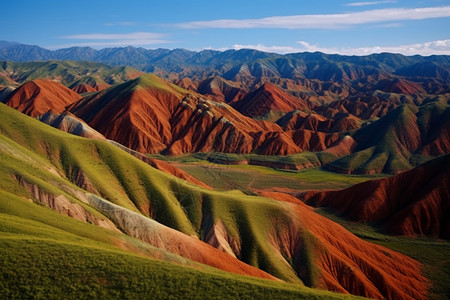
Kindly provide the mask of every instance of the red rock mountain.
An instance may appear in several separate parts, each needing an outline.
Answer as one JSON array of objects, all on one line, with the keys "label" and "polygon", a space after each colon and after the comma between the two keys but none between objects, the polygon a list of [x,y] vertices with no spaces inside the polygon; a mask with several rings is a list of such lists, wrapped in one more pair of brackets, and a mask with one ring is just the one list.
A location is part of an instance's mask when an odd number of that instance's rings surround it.
[{"label": "red rock mountain", "polygon": [[252,117],[259,117],[267,115],[270,111],[282,112],[286,113],[297,109],[304,110],[308,110],[307,103],[299,98],[287,93],[277,86],[271,83],[267,82],[255,91],[248,94],[241,100],[233,104],[233,107],[244,115]]},{"label": "red rock mountain", "polygon": [[9,106],[14,108],[32,117],[36,117],[42,115],[50,110],[57,113],[60,113],[64,111],[66,106],[75,102],[81,98],[80,95],[59,83],[53,81],[37,79],[27,82],[15,90],[9,97],[5,103]]},{"label": "red rock mountain", "polygon": [[400,235],[425,235],[450,239],[450,155],[447,154],[416,168],[389,178],[365,182],[341,191],[315,192],[309,192],[300,197],[308,204],[318,207],[326,207],[331,209],[337,214],[352,220],[373,223],[381,223],[389,233]]},{"label": "red rock mountain", "polygon": [[242,99],[247,93],[246,89],[241,88],[238,83],[232,82],[224,79],[220,77],[214,77],[207,79],[200,82],[196,90],[200,93],[204,95],[210,95],[214,97],[214,100],[229,103]]},{"label": "red rock mountain", "polygon": [[158,153],[179,154],[193,152],[203,152],[210,151],[248,153],[255,151],[265,154],[288,154],[302,151],[284,131],[277,124],[259,121],[243,116],[227,104],[202,99],[200,95],[183,89],[164,80],[154,75],[149,74],[123,84],[108,89],[87,97],[72,105],[69,109],[72,113],[84,120],[91,126],[109,138],[118,142],[129,148],[145,153]]}]

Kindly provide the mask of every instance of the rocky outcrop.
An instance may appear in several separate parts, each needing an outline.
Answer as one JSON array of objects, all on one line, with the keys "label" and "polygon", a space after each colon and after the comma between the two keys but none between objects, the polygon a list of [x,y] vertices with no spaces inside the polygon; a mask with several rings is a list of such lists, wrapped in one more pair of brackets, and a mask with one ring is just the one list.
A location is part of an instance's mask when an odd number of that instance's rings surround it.
[{"label": "rocky outcrop", "polygon": [[92,213],[88,211],[81,205],[70,200],[63,194],[55,195],[47,191],[38,185],[26,180],[23,176],[15,175],[13,176],[22,187],[30,193],[34,201],[44,205],[62,214],[86,223],[94,224],[100,227],[119,232],[120,231],[110,220],[105,218],[103,219],[96,216]]},{"label": "rocky outcrop", "polygon": [[60,114],[49,111],[43,115],[37,118],[42,122],[66,132],[83,137],[92,139],[96,139],[105,140],[105,137],[97,131],[88,125],[82,120],[78,118],[69,112],[66,111]]}]

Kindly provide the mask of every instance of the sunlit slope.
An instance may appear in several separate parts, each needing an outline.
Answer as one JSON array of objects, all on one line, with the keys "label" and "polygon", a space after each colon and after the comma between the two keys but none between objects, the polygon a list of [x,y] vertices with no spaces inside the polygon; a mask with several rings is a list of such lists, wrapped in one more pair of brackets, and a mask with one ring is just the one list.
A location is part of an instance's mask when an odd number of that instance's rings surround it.
[{"label": "sunlit slope", "polygon": [[170,297],[188,299],[223,298],[246,298],[260,299],[266,297],[281,299],[348,299],[352,297],[269,280],[264,280],[231,274],[201,265],[157,249],[138,240],[100,228],[90,224],[83,224],[71,218],[59,214],[39,205],[31,203],[27,200],[7,192],[0,191],[0,266],[0,292],[2,296],[11,299],[22,299],[27,298],[40,299],[57,298],[72,299],[89,298],[132,299],[150,297],[157,299],[164,299]]},{"label": "sunlit slope", "polygon": [[120,231],[165,251],[230,272],[266,278],[274,276],[287,281],[314,287],[377,298],[422,299],[426,291],[426,280],[420,274],[420,265],[407,257],[361,240],[351,234],[342,227],[316,214],[308,207],[299,202],[261,197],[248,196],[239,191],[223,192],[206,190],[154,169],[123,151],[103,141],[94,141],[70,135],[47,126],[0,104],[1,181],[0,189],[26,199],[31,199],[76,219],[116,231]]}]

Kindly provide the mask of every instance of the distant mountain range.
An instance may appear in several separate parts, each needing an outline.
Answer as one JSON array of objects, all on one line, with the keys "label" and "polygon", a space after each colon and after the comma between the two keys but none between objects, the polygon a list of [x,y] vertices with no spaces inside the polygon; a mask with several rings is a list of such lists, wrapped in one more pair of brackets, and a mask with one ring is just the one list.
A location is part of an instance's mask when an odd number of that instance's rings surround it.
[{"label": "distant mountain range", "polygon": [[357,79],[363,76],[384,73],[393,73],[404,76],[411,76],[430,77],[446,80],[450,78],[450,56],[436,55],[426,57],[422,56],[406,56],[399,54],[384,53],[365,56],[353,56],[331,55],[318,52],[312,53],[296,53],[283,55],[248,49],[220,51],[211,50],[193,51],[182,49],[158,49],[150,50],[142,48],[129,47],[107,48],[98,50],[88,47],[73,47],[52,51],[38,46],[0,41],[0,60],[20,62],[31,61],[66,60],[100,62],[115,66],[132,66],[147,72],[153,72],[164,77],[177,73],[177,77],[203,78],[214,76],[220,76],[230,80],[242,76],[265,77],[297,78],[304,77],[311,79],[342,81]]}]

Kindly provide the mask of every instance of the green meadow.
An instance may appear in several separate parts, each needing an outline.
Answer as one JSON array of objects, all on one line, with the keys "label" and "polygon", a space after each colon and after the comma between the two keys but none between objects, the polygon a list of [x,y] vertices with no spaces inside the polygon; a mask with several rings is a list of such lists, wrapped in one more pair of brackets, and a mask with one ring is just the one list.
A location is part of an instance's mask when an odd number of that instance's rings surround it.
[{"label": "green meadow", "polygon": [[[280,263],[281,258],[274,254],[267,240],[268,229],[266,221],[269,217],[278,219],[280,223],[287,222],[284,209],[280,203],[268,198],[249,196],[239,191],[208,191],[154,169],[107,142],[88,140],[59,131],[0,104],[0,217],[0,296],[7,299],[73,299],[88,298],[131,299],[149,298],[160,299],[240,299],[298,299],[345,299],[354,297],[305,287],[289,264]],[[35,199],[62,197],[74,205],[78,205],[94,219],[108,221],[107,217],[86,203],[82,197],[88,192],[73,183],[83,177],[82,187],[115,204],[145,216],[151,216],[160,223],[190,235],[204,238],[203,219],[209,216],[213,222],[221,219],[232,237],[242,238],[242,260],[284,280],[280,281],[263,280],[229,273],[197,263],[154,247],[128,235],[93,225],[89,219],[81,222],[56,212]],[[311,263],[313,253],[305,253],[304,263]]]}]

